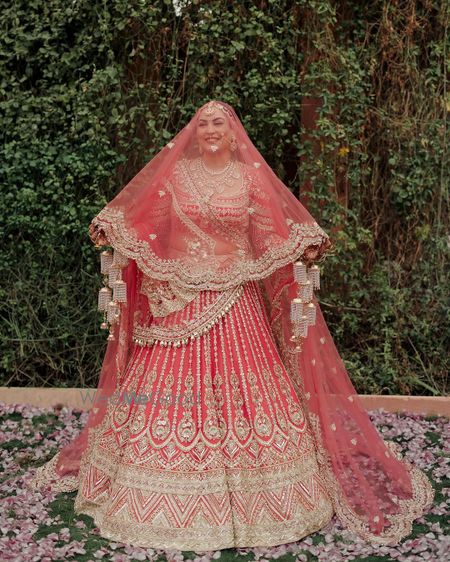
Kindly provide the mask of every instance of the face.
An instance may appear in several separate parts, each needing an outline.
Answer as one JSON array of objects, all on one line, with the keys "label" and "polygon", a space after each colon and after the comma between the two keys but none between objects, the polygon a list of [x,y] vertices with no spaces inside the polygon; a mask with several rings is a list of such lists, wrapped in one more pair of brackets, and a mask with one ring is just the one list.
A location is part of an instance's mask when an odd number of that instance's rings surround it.
[{"label": "face", "polygon": [[200,151],[217,153],[229,149],[229,143],[232,136],[232,131],[228,119],[221,109],[214,109],[214,112],[209,114],[204,110],[199,114],[196,130],[197,140]]}]

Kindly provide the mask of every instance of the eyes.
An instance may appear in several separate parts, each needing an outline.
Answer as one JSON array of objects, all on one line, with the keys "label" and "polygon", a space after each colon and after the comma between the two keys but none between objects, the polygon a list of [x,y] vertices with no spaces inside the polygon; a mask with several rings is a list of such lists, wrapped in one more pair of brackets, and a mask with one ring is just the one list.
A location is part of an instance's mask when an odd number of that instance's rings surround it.
[{"label": "eyes", "polygon": [[[221,119],[216,119],[212,121],[212,123],[213,125],[218,127],[224,125],[225,123],[225,121]],[[199,128],[207,126],[208,123],[207,122],[202,120],[198,122],[198,126]]]}]

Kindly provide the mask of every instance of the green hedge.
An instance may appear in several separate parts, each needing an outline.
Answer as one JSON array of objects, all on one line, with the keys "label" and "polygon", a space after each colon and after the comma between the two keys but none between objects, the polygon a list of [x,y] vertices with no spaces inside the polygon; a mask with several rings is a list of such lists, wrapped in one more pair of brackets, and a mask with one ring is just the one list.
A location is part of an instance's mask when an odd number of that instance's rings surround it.
[{"label": "green hedge", "polygon": [[[2,10],[0,49],[1,142],[0,257],[0,385],[95,386],[105,347],[105,333],[100,330],[95,298],[101,282],[97,253],[88,238],[88,222],[187,121],[200,104],[215,97],[233,104],[258,149],[295,193],[309,180],[313,187],[307,203],[315,218],[333,237],[337,252],[325,262],[321,305],[358,392],[445,394],[449,341],[448,251],[448,194],[446,182],[446,112],[450,104],[445,65],[448,12],[442,2],[331,2],[324,0],[246,2],[200,1],[161,2],[117,0],[101,1],[18,0]],[[321,99],[316,130],[304,131],[301,120],[302,99]]]}]

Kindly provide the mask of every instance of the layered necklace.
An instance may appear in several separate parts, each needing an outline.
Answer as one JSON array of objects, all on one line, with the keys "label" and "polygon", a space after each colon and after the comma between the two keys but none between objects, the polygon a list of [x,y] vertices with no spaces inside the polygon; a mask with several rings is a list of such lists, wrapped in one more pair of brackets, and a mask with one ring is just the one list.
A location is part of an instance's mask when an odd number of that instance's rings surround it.
[{"label": "layered necklace", "polygon": [[193,166],[196,178],[195,178],[203,195],[208,202],[214,194],[222,194],[228,187],[228,189],[235,185],[237,180],[241,179],[241,176],[235,159],[230,159],[222,169],[216,170],[212,170],[206,166],[202,158],[201,157],[195,160],[194,166]]}]

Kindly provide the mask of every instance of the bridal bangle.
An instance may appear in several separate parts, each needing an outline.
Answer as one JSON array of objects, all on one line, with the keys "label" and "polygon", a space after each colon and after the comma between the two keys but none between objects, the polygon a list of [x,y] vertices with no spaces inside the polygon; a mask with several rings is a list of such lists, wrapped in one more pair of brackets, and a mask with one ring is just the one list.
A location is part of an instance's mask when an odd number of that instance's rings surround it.
[{"label": "bridal bangle", "polygon": [[307,337],[308,331],[308,326],[315,325],[316,319],[316,306],[312,301],[313,299],[314,289],[320,289],[320,268],[315,264],[309,267],[301,261],[298,261],[293,264],[294,278],[297,284],[297,296],[291,302],[290,317],[293,327],[293,334],[290,339],[297,344],[295,348],[295,352],[300,352],[302,348],[302,342]]}]

